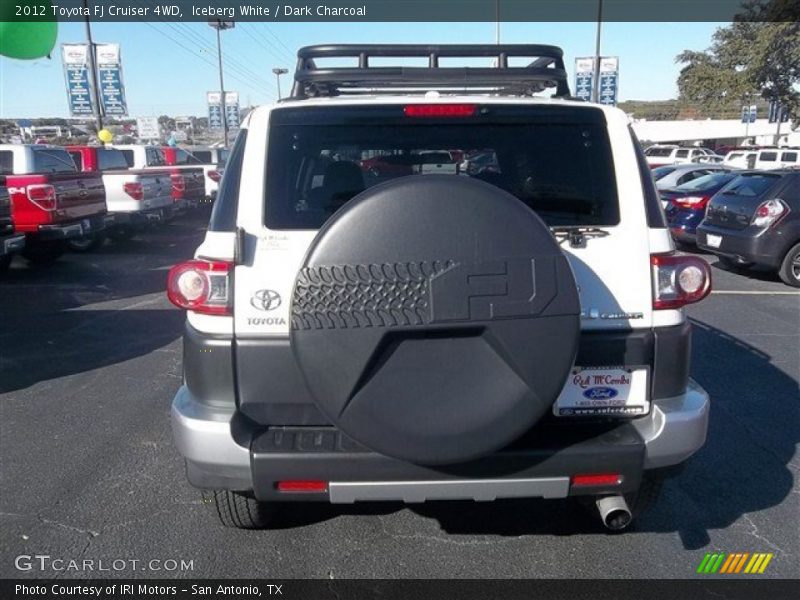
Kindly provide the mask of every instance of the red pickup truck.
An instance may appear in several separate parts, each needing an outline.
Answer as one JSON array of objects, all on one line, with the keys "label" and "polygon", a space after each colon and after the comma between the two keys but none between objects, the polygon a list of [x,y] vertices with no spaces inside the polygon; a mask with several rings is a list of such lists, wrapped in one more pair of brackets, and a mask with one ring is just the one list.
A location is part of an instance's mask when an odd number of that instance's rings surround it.
[{"label": "red pickup truck", "polygon": [[44,264],[53,262],[65,251],[67,240],[103,230],[107,222],[105,195],[102,179],[98,174],[78,172],[68,153],[62,148],[48,145],[16,144],[2,144],[0,148],[0,175],[6,176],[6,184],[11,201],[14,227],[16,231],[25,234],[27,240],[21,254],[31,262]]},{"label": "red pickup truck", "polygon": [[8,268],[11,262],[14,253],[19,251],[24,247],[25,239],[24,235],[15,232],[11,211],[11,203],[6,184],[6,180],[5,176],[0,175],[0,274]]}]

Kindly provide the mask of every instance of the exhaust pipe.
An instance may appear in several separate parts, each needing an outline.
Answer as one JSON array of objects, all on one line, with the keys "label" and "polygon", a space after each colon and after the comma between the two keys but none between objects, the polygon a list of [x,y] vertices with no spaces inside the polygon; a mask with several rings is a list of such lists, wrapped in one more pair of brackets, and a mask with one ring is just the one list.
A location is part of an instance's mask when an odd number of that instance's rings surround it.
[{"label": "exhaust pipe", "polygon": [[602,521],[606,528],[613,531],[620,531],[626,528],[632,521],[632,514],[623,496],[621,495],[614,495],[600,498],[596,501],[597,507]]}]

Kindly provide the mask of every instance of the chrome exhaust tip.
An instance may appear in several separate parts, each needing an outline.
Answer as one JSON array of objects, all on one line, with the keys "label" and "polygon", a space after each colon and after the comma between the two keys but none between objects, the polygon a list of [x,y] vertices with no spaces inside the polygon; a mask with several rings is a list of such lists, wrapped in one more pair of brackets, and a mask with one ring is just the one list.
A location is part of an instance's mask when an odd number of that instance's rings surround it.
[{"label": "chrome exhaust tip", "polygon": [[629,526],[632,521],[633,517],[627,503],[622,495],[600,497],[596,502],[601,520],[606,528],[613,531],[620,531]]}]

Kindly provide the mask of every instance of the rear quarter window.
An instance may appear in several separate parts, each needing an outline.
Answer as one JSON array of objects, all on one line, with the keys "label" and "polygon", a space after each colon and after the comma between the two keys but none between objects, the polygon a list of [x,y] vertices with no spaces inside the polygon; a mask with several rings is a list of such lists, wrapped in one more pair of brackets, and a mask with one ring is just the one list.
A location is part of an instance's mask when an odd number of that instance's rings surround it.
[{"label": "rear quarter window", "polygon": [[77,170],[74,162],[72,158],[66,150],[55,148],[38,148],[33,150],[33,172],[38,173],[73,172]]},{"label": "rear quarter window", "polygon": [[489,105],[475,117],[423,120],[404,117],[403,105],[371,107],[343,107],[324,109],[285,108],[273,111],[269,128],[265,223],[271,229],[319,229],[334,212],[365,189],[397,177],[436,174],[480,179],[515,195],[551,226],[610,226],[620,222],[613,158],[602,112],[589,109]]},{"label": "rear quarter window", "polygon": [[796,152],[784,152],[781,157],[781,161],[784,162],[797,162],[798,158],[798,153]]},{"label": "rear quarter window", "polygon": [[8,175],[13,174],[13,151],[0,151],[0,175]]}]

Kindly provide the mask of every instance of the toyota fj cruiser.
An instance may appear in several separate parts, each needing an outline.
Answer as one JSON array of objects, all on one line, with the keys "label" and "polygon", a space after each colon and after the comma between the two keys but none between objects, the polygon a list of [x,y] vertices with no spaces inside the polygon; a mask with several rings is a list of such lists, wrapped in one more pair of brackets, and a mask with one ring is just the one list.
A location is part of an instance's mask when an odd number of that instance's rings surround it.
[{"label": "toyota fj cruiser", "polygon": [[[315,501],[350,503],[361,501],[580,497],[591,502],[608,528],[622,530],[653,496],[660,480],[699,449],[705,442],[710,399],[689,377],[690,327],[681,307],[704,298],[710,287],[710,271],[702,259],[676,255],[646,160],[622,110],[570,99],[561,49],[542,45],[344,45],[301,48],[291,98],[248,114],[230,157],[206,236],[192,260],[173,267],[168,278],[168,298],[188,312],[184,340],[184,382],[171,405],[174,440],[186,463],[189,482],[205,491],[224,525],[248,528],[267,526],[278,502]],[[492,67],[440,67],[440,58],[453,58],[494,60]],[[428,60],[428,67],[377,66],[387,57]],[[430,169],[430,155],[449,156],[447,169]],[[486,156],[464,171],[458,157]],[[534,96],[555,87],[552,99]],[[378,162],[406,167],[373,169]]]}]

